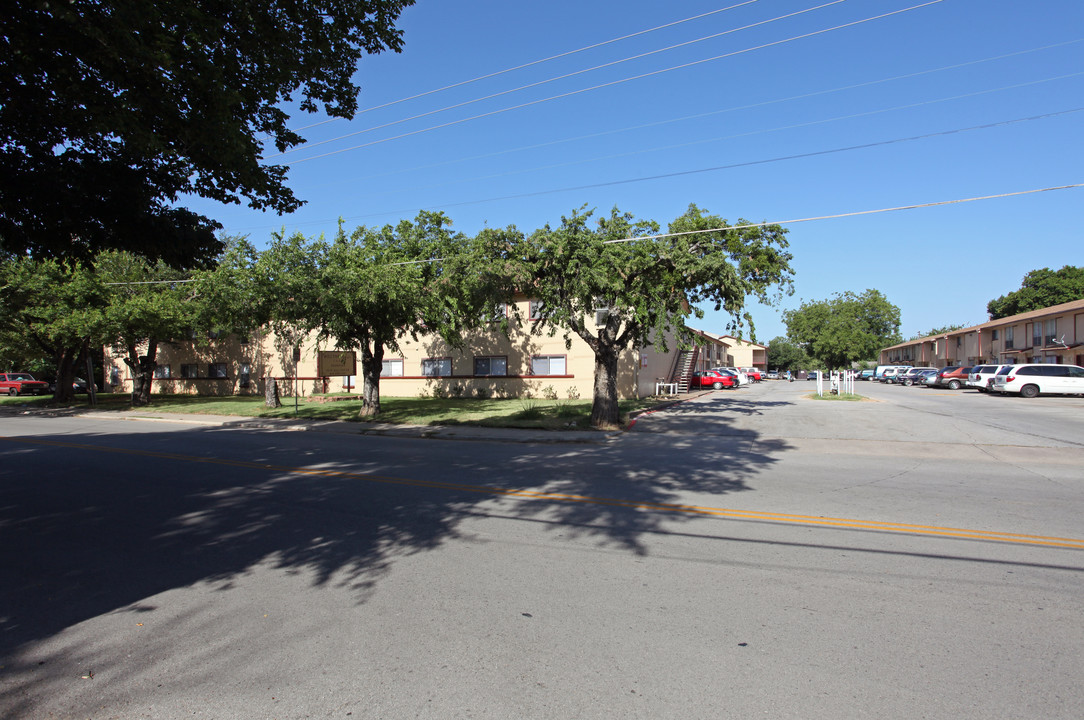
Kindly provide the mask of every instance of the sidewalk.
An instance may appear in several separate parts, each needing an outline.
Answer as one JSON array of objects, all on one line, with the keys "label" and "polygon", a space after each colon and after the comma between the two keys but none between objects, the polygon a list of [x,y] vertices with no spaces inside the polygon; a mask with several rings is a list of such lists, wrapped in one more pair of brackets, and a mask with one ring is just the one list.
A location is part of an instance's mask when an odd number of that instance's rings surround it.
[{"label": "sidewalk", "polygon": [[470,441],[533,443],[577,443],[598,444],[608,442],[620,436],[624,431],[574,430],[558,431],[512,428],[495,428],[466,425],[433,426],[407,425],[367,422],[324,421],[301,418],[265,418],[157,412],[150,410],[108,411],[81,410],[71,414],[75,417],[92,420],[114,420],[184,424],[213,428],[273,431],[319,432],[352,435],[372,435],[394,437]]}]

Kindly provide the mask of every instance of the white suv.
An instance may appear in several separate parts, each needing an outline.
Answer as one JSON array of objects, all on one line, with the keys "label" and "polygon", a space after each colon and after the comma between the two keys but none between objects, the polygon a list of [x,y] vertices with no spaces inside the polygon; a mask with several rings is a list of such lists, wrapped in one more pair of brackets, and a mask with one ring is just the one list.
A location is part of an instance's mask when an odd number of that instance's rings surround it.
[{"label": "white suv", "polygon": [[981,393],[989,390],[994,377],[1002,370],[1011,366],[1007,365],[976,365],[971,370],[965,383],[965,387],[978,389]]},{"label": "white suv", "polygon": [[1023,397],[1032,398],[1040,394],[1084,394],[1084,368],[1074,365],[1050,364],[1020,364],[1005,367],[994,376],[990,391],[1002,393],[1017,392]]}]

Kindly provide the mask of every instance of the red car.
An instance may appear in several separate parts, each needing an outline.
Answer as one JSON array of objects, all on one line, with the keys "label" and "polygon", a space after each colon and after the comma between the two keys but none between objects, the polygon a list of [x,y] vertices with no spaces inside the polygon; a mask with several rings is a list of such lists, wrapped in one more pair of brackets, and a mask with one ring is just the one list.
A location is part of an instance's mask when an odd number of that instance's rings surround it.
[{"label": "red car", "polygon": [[731,388],[736,387],[736,380],[732,374],[712,370],[706,371],[697,371],[693,373],[690,379],[690,389],[695,388],[699,388],[710,387],[714,389]]},{"label": "red car", "polygon": [[0,393],[15,396],[26,394],[45,394],[49,392],[49,386],[47,382],[36,380],[30,373],[0,373]]}]

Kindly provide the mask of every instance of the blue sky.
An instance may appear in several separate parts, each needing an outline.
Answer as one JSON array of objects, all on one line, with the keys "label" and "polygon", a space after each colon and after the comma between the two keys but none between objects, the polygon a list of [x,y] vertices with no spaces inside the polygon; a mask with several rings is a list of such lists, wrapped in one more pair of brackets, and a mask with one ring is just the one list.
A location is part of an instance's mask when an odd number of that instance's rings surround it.
[{"label": "blue sky", "polygon": [[[293,120],[309,143],[270,162],[290,164],[289,184],[307,205],[286,217],[198,200],[189,205],[263,246],[275,230],[333,234],[339,217],[349,226],[391,224],[425,209],[445,211],[460,232],[515,225],[527,233],[585,204],[606,213],[613,205],[664,226],[693,203],[727,219],[777,222],[1026,191],[1084,182],[1084,2],[1077,0],[945,0],[923,5],[922,0],[729,0],[516,3],[505,0],[418,1],[398,23],[405,32],[405,52],[364,58],[359,68],[362,112],[351,122],[299,114]],[[987,301],[1016,288],[1029,269],[1084,264],[1081,233],[1084,187],[896,212],[789,223],[796,291],[777,308],[751,305],[760,343],[786,333],[779,310],[849,291],[877,288],[901,309],[904,337],[941,325],[982,323]],[[710,312],[693,326],[725,333],[727,316]]]}]

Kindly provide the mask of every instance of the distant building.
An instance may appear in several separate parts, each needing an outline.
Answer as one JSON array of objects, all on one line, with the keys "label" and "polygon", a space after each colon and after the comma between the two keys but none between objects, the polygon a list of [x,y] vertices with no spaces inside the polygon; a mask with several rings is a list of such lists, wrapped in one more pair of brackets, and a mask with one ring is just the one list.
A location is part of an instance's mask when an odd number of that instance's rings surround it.
[{"label": "distant building", "polygon": [[1054,363],[1084,365],[1084,299],[1081,299],[933,336],[912,340],[883,349],[880,353],[881,364],[903,364],[937,367],[956,365],[1036,363]]},{"label": "distant building", "polygon": [[[497,315],[492,329],[479,329],[470,334],[462,348],[453,348],[436,335],[401,339],[401,353],[385,354],[380,384],[381,396],[455,395],[469,397],[538,397],[551,391],[559,397],[592,398],[594,379],[594,352],[574,333],[567,348],[561,331],[552,336],[513,325],[508,337],[495,326],[504,317]],[[295,341],[262,331],[249,338],[230,337],[209,339],[204,342],[160,343],[157,356],[158,367],[152,392],[208,395],[263,394],[265,378],[277,378],[282,394],[299,394],[360,392],[360,376],[317,377],[317,352],[323,350],[357,350],[319,345],[312,336]],[[717,366],[741,364],[730,350],[735,340],[694,329],[697,346],[683,352],[671,341],[666,352],[656,345],[627,351],[618,361],[618,397],[631,398],[655,395],[660,383],[681,386],[691,372]],[[122,358],[105,351],[107,391],[131,392],[131,373]],[[523,295],[515,300],[523,323],[531,323],[533,301]],[[512,318],[506,307],[500,311]]]}]

